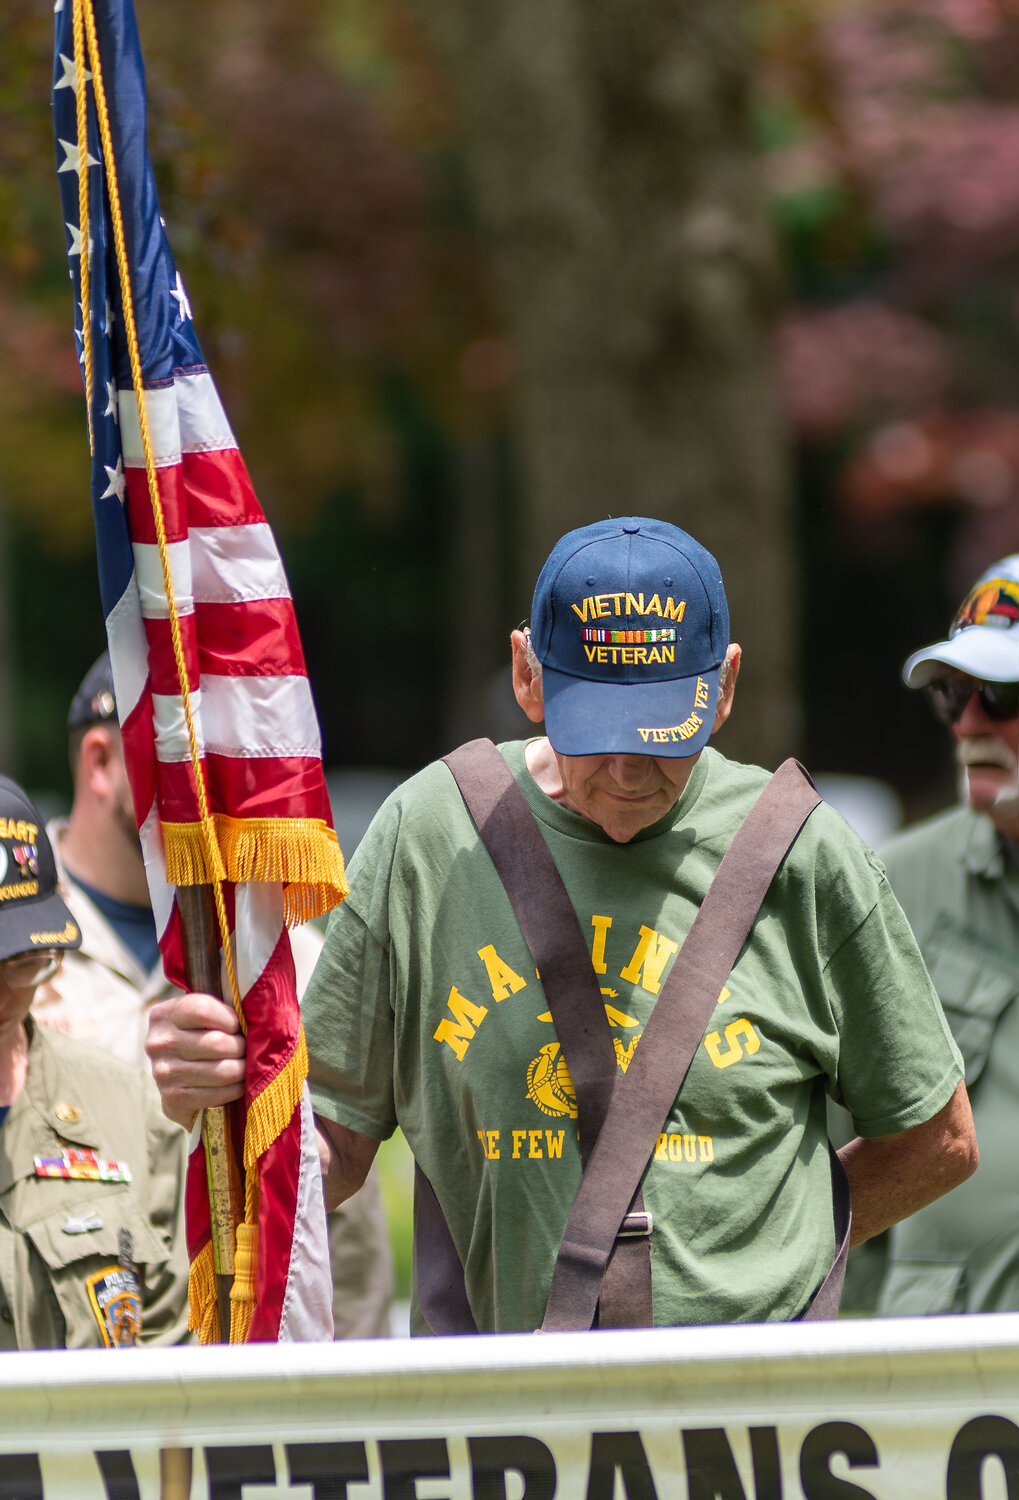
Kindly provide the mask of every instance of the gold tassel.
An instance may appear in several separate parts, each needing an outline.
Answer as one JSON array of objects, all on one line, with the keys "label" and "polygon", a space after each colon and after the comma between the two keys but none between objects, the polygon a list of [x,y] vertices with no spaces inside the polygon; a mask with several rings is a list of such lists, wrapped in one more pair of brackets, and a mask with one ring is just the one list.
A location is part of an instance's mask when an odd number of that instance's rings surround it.
[{"label": "gold tassel", "polygon": [[215,870],[209,870],[210,857],[200,822],[161,824],[168,882],[178,885],[210,884],[213,879],[284,884],[284,916],[288,927],[329,912],[345,898],[348,890],[342,854],[334,831],[320,819],[236,819],[223,814],[213,814],[216,835]]},{"label": "gold tassel", "polygon": [[231,1318],[230,1343],[246,1343],[249,1337],[254,1310],[258,1259],[258,1180],[256,1171],[247,1176],[245,1199],[245,1220],[237,1226],[235,1245],[234,1278],[231,1293]]},{"label": "gold tassel", "polygon": [[216,1291],[213,1247],[211,1241],[202,1248],[191,1263],[189,1272],[188,1289],[189,1308],[188,1329],[198,1334],[200,1343],[204,1345],[219,1342],[221,1334]]}]

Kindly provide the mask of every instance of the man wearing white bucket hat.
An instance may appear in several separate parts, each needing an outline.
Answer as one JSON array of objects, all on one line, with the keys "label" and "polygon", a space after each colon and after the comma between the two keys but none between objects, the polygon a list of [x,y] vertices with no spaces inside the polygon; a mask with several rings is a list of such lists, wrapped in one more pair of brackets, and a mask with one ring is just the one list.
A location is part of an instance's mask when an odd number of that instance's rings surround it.
[{"label": "man wearing white bucket hat", "polygon": [[891,884],[910,921],[963,1057],[982,1159],[977,1174],[953,1195],[950,1206],[935,1203],[888,1231],[888,1259],[878,1297],[878,1311],[888,1315],[1019,1310],[1019,1184],[1015,1169],[1015,1137],[1019,1116],[1019,554],[998,561],[979,577],[957,612],[947,638],[913,654],[902,669],[907,687],[923,691],[953,740],[960,782],[960,805],[903,833],[882,852]]}]

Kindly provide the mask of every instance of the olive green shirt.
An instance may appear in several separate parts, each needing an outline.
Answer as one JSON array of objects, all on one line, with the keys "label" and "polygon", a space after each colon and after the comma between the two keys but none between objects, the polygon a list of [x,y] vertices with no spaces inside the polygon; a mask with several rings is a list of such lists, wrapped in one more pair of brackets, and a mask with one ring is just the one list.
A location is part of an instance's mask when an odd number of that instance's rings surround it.
[{"label": "olive green shirt", "polygon": [[[716,1009],[644,1174],[644,1200],[654,1217],[652,1268],[655,1322],[668,1325],[791,1318],[803,1309],[832,1262],[833,1226],[824,1096],[844,1100],[860,1134],[883,1135],[923,1123],[947,1103],[962,1076],[957,1053],[905,920],[875,859],[838,815],[823,804],[807,822],[764,901],[750,938],[720,992]],[[539,978],[511,907],[447,767],[439,762],[401,786],[381,809],[351,862],[351,896],[332,916],[323,954],[303,1001],[315,1110],[362,1134],[384,1139],[399,1123],[442,1207],[465,1268],[468,1293],[479,1329],[532,1329],[541,1323],[555,1256],[580,1175],[574,1094]],[[624,1071],[723,854],[769,777],[705,749],[673,811],[624,846],[541,792],[525,767],[523,744],[501,746],[557,864],[591,952],[620,1070]]]},{"label": "olive green shirt", "polygon": [[[140,1317],[140,1344],[174,1344],[186,1336],[188,1268],[183,1221],[184,1132],[162,1115],[155,1086],[147,1074],[87,1044],[45,1031],[29,1019],[30,1047],[26,1082],[0,1129],[0,1349],[115,1347],[132,1341]],[[90,1178],[76,1179],[54,1175],[75,1151],[84,1152]],[[97,1180],[105,1169],[130,1172],[130,1182]]]},{"label": "olive green shirt", "polygon": [[887,1232],[887,1264],[878,1294],[877,1311],[897,1315],[1019,1310],[1019,1175],[1016,1144],[1019,1131],[1019,869],[989,819],[962,807],[913,827],[890,842],[883,852],[888,878],[909,919],[963,1057],[980,1152],[980,1168],[966,1183]]}]

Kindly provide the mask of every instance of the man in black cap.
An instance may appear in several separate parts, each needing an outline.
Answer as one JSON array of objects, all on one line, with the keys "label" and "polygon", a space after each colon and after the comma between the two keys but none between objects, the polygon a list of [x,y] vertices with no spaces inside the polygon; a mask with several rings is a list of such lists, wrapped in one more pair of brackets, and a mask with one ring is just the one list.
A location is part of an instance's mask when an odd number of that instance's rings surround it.
[{"label": "man in black cap", "polygon": [[83,934],[81,948],[38,993],[34,1012],[43,1025],[94,1043],[126,1061],[145,1067],[144,1039],[149,1007],[174,992],[163,974],[122,747],[110,658],[105,651],[87,672],[69,707],[68,733],[73,799],[69,817],[52,821],[48,827],[66,895]]},{"label": "man in black cap", "polygon": [[[975,1168],[976,1150],[959,1057],[907,925],[875,860],[838,815],[821,804],[770,845],[763,904],[743,900],[750,855],[741,858],[722,902],[710,894],[721,862],[767,794],[770,818],[785,805],[814,808],[813,794],[792,766],[771,793],[766,772],[729,761],[707,743],[729,716],[740,663],[717,562],[690,535],[652,518],[624,517],[571,531],[553,549],[536,584],[529,632],[512,632],[516,701],[546,735],[492,749],[466,748],[405,782],[381,808],[350,864],[350,897],[335,912],[303,1007],[327,1192],[340,1200],[361,1181],[379,1142],[400,1125],[422,1170],[416,1206],[434,1229],[436,1204],[449,1242],[418,1264],[422,1307],[432,1331],[588,1327],[599,1296],[599,1320],[623,1326],[777,1320],[814,1314],[834,1259],[833,1180],[825,1128],[825,1093],[845,1101],[859,1134],[839,1153],[853,1190],[855,1235],[863,1240],[954,1186]],[[243,1041],[232,1015],[196,994],[153,1008],[148,1047],[170,1117],[237,1096],[243,1077]],[[615,1201],[614,1165],[622,1155],[642,1173],[642,1206]],[[630,1297],[636,1278],[616,1279],[607,1320],[605,1286],[636,1241],[642,1244],[640,1307]],[[676,1084],[668,1067],[695,999],[698,1025],[689,1027],[689,1072]],[[712,942],[690,957],[691,924],[714,901]],[[563,1266],[581,1270],[585,1297],[555,1301]],[[651,1091],[657,1110],[622,1151]],[[665,1000],[669,1027],[652,1041]],[[750,933],[729,952],[731,931]]]},{"label": "man in black cap", "polygon": [[37,987],[56,976],[65,957],[77,951],[82,940],[76,920],[58,894],[56,862],[37,812],[17,784],[0,776],[0,1349],[105,1347],[176,1343],[186,1336],[188,1272],[182,1214],[185,1136],[162,1116],[149,1074],[84,1044],[37,1027],[29,1011]]}]

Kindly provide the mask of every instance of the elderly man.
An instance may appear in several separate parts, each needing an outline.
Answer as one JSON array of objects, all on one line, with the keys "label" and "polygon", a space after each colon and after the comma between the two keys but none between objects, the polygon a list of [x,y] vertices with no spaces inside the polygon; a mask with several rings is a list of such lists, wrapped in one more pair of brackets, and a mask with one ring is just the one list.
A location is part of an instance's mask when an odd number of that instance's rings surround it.
[{"label": "elderly man", "polygon": [[[66,955],[62,965],[36,992],[32,1014],[44,1027],[96,1045],[127,1062],[147,1068],[144,1044],[149,1012],[156,1002],[176,993],[163,972],[121,741],[110,657],[106,651],[90,667],[73,698],[68,715],[69,757],[75,791],[69,817],[52,821],[47,830],[56,855],[63,895],[81,931],[81,946]],[[387,1228],[377,1171],[360,1193],[330,1217],[329,1233],[334,1285],[334,1322],[337,1338],[387,1336],[393,1278]],[[309,979],[322,942],[315,929],[296,928],[291,935],[299,993]]]},{"label": "elderly man", "polygon": [[[865,1239],[963,1181],[976,1163],[975,1139],[957,1052],[907,926],[874,858],[823,803],[808,818],[766,893],[748,940],[724,962],[691,957],[688,935],[722,859],[769,780],[765,771],[728,761],[706,743],[730,715],[740,663],[717,563],[693,538],[672,525],[634,516],[571,531],[554,547],[535,588],[530,631],[511,636],[517,703],[548,735],[504,746],[468,795],[501,785],[494,817],[467,812],[463,765],[432,764],[397,790],[381,809],[351,865],[351,897],[334,915],[304,1007],[328,1196],[340,1200],[361,1182],[379,1142],[401,1126],[420,1166],[417,1208],[429,1234],[417,1281],[441,1312],[457,1301],[452,1285],[462,1273],[463,1315],[430,1328],[533,1329],[542,1323],[558,1271],[557,1250],[583,1265],[589,1242],[565,1227],[583,1202],[582,1153],[591,1173],[627,1127],[628,1081],[669,1060],[674,1038],[653,1041],[659,993],[682,1018],[690,987],[709,1008],[694,1030],[686,1080],[669,1085],[660,1126],[653,1120],[638,1207],[610,1225],[623,1228],[609,1268],[637,1241],[651,1285],[634,1325],[792,1319],[806,1312],[834,1259],[833,1184],[824,1124],[826,1091],[846,1102],[860,1134],[840,1153],[853,1190],[856,1238]],[[171,1119],[235,1096],[244,1047],[222,1006],[192,995],[153,1011],[148,1050]],[[568,920],[549,934],[527,891],[542,870],[539,907],[566,899]],[[533,879],[506,853],[537,829]],[[481,842],[506,809],[524,803],[507,835]],[[582,961],[560,965],[556,931],[564,953],[573,924]]]},{"label": "elderly man", "polygon": [[963,1057],[981,1148],[981,1170],[950,1203],[934,1204],[891,1230],[877,1309],[888,1315],[1019,1310],[1019,1186],[1016,1179],[1015,1137],[1019,1106],[1019,789],[1019,554],[994,563],[977,581],[954,618],[947,638],[913,654],[902,669],[907,687],[924,692],[952,740],[959,771],[960,805],[903,833],[882,850],[890,882],[911,923]]}]

